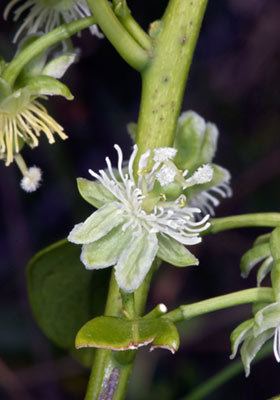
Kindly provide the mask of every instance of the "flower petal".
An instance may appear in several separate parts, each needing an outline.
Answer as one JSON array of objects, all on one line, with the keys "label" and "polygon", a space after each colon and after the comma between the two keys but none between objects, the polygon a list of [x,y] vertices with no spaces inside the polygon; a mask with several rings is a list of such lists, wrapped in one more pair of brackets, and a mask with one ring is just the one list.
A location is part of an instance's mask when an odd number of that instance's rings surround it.
[{"label": "flower petal", "polygon": [[87,269],[100,269],[108,267],[116,264],[121,253],[124,249],[128,242],[131,237],[132,232],[129,230],[123,231],[121,225],[111,230],[107,235],[92,243],[84,244],[82,248],[81,260]]},{"label": "flower petal", "polygon": [[250,365],[256,355],[262,347],[274,334],[275,329],[271,329],[269,330],[264,332],[260,335],[256,337],[250,337],[245,340],[242,346],[240,351],[241,357],[245,370],[246,377],[248,377],[250,373]]},{"label": "flower petal", "polygon": [[114,228],[122,223],[123,219],[121,212],[114,202],[105,205],[95,212],[88,218],[82,223],[76,225],[70,233],[68,237],[68,241],[78,244],[85,244],[93,242],[98,240],[104,236]]},{"label": "flower petal", "polygon": [[121,255],[119,260],[115,268],[115,276],[119,287],[126,292],[133,292],[140,286],[149,270],[156,255],[158,248],[158,242],[156,234],[150,234],[143,230],[137,237],[133,237]]},{"label": "flower petal", "polygon": [[88,180],[83,178],[79,178],[77,179],[78,189],[80,194],[86,201],[92,205],[97,208],[99,208],[105,204],[111,202],[115,200],[115,198],[109,190],[104,187],[101,183],[90,180]]},{"label": "flower petal", "polygon": [[231,334],[230,338],[231,342],[231,347],[232,353],[230,357],[230,359],[236,358],[235,357],[237,353],[238,349],[238,348],[243,341],[249,336],[247,335],[252,335],[252,329],[254,324],[254,320],[250,319],[245,321],[236,327]]},{"label": "flower petal", "polygon": [[261,334],[265,331],[269,329],[278,327],[280,324],[280,304],[279,302],[275,302],[263,308],[259,311],[257,312],[255,316],[254,335],[257,336]]},{"label": "flower petal", "polygon": [[241,259],[241,265],[240,263],[241,273],[242,277],[245,278],[249,275],[250,271],[260,262],[271,255],[269,243],[265,243],[254,247],[249,250],[245,253]]},{"label": "flower petal", "polygon": [[194,265],[198,265],[199,263],[198,259],[183,245],[179,243],[174,239],[163,234],[158,234],[158,242],[159,248],[157,254],[159,258],[175,266],[180,267],[184,267]]},{"label": "flower petal", "polygon": [[271,271],[273,263],[273,258],[271,257],[269,257],[265,259],[261,265],[258,270],[257,277],[257,285],[260,286],[262,282],[269,273]]}]

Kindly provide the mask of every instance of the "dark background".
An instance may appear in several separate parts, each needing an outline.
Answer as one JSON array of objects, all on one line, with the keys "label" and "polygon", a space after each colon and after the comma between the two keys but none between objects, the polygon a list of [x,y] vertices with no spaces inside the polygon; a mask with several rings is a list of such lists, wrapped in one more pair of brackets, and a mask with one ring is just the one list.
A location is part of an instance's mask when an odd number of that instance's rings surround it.
[{"label": "dark background", "polygon": [[[43,247],[66,236],[72,226],[90,213],[90,207],[84,203],[77,193],[75,182],[77,176],[88,177],[87,168],[97,169],[104,166],[104,156],[113,155],[112,144],[119,143],[128,157],[131,145],[126,132],[127,122],[136,120],[139,106],[140,77],[122,61],[108,42],[94,38],[87,31],[74,43],[83,50],[80,62],[71,68],[65,79],[75,96],[73,103],[58,98],[49,102],[49,110],[64,127],[69,136],[69,141],[49,146],[44,137],[36,150],[24,149],[24,156],[29,165],[39,165],[44,172],[44,182],[39,191],[29,196],[19,189],[20,174],[15,167],[0,166],[0,360],[0,399],[83,399],[88,371],[52,345],[38,329],[32,317],[27,299],[25,276],[25,265],[32,255]],[[234,197],[224,202],[217,212],[217,216],[260,211],[279,211],[280,197],[279,185],[280,149],[279,130],[280,0],[210,0],[208,9],[192,68],[183,110],[193,109],[218,125],[221,134],[216,162],[228,168],[232,172]],[[198,385],[228,364],[230,351],[229,336],[233,328],[250,315],[249,307],[240,307],[233,310],[226,310],[194,320],[182,326],[182,345],[175,357],[161,351],[150,354],[145,350],[141,351],[129,391],[129,398],[134,400],[155,399],[165,400],[180,399]],[[241,256],[263,230],[239,230],[206,238],[197,250],[201,261],[199,268],[182,270],[163,265],[151,290],[149,308],[160,302],[167,304],[170,309],[180,304],[255,286],[255,274],[247,281],[240,279],[239,262]],[[280,368],[272,356],[255,365],[248,380],[241,374],[206,399],[266,399],[280,393],[279,375]],[[160,16],[166,4],[164,0],[140,1],[129,2],[135,16],[145,27]],[[11,45],[15,24],[0,20],[0,53],[7,59],[11,58],[16,47]],[[6,2],[0,8],[1,14]]]}]

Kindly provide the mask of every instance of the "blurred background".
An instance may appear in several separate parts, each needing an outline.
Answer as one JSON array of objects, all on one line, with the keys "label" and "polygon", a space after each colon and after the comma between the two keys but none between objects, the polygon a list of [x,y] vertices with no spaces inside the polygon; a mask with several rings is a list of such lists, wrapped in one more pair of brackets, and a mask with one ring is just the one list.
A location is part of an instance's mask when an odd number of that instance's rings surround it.
[{"label": "blurred background", "polygon": [[[75,45],[81,49],[81,58],[79,63],[71,67],[65,78],[75,96],[73,103],[58,98],[49,102],[48,108],[69,134],[69,140],[49,146],[43,137],[40,147],[32,151],[26,148],[23,154],[29,165],[39,165],[44,173],[44,181],[39,191],[29,196],[19,189],[20,174],[15,167],[0,166],[0,255],[0,399],[44,400],[83,399],[89,371],[51,344],[40,331],[33,319],[27,298],[25,271],[26,263],[35,252],[55,241],[65,237],[74,224],[87,217],[91,209],[78,195],[75,180],[78,176],[88,177],[88,168],[97,169],[103,167],[105,155],[115,158],[112,145],[117,142],[129,156],[131,143],[126,130],[126,123],[136,120],[139,107],[140,77],[121,60],[109,43],[84,32],[80,38],[75,38]],[[263,211],[280,211],[280,116],[279,112],[280,30],[280,0],[211,0],[209,5],[192,67],[183,109],[192,109],[219,126],[220,134],[219,148],[215,162],[231,170],[234,195],[217,210],[217,216]],[[250,308],[245,306],[215,313],[181,325],[182,345],[175,357],[163,351],[149,353],[145,349],[140,352],[129,390],[129,399],[138,400],[152,399],[157,400],[182,399],[203,382],[228,365],[230,350],[229,336],[233,328],[250,315]],[[182,304],[255,286],[255,275],[245,281],[240,278],[239,262],[242,255],[252,244],[254,238],[265,231],[260,229],[232,231],[206,238],[196,250],[201,260],[199,268],[178,269],[163,265],[150,292],[148,309],[163,301],[170,309]],[[280,368],[271,355],[254,366],[248,379],[241,373],[212,394],[201,398],[212,399],[268,399],[280,392],[279,376]],[[166,0],[128,2],[135,16],[145,28],[154,20],[159,18],[166,5]],[[17,48],[11,44],[16,27],[11,21],[0,21],[0,54],[9,60]],[[1,1],[0,10],[2,15],[6,1]]]}]

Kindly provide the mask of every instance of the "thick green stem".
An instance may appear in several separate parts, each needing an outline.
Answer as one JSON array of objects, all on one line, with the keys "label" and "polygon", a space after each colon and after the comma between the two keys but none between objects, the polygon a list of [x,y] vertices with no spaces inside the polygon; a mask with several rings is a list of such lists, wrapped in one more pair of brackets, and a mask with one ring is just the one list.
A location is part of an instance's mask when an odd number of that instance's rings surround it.
[{"label": "thick green stem", "polygon": [[169,4],[162,20],[158,35],[154,41],[154,58],[148,67],[144,71],[142,75],[143,81],[143,88],[141,105],[137,133],[137,141],[139,149],[139,154],[149,149],[164,146],[172,146],[178,117],[182,104],[182,100],[189,71],[203,18],[208,0],[171,0]]},{"label": "thick green stem", "polygon": [[194,317],[198,316],[215,311],[239,305],[243,304],[259,302],[274,302],[274,294],[272,288],[252,288],[216,297],[195,303],[188,305],[183,305],[172,311],[166,314],[165,314],[163,318],[167,318],[173,322],[179,322],[184,320],[188,320]]},{"label": "thick green stem", "polygon": [[52,46],[65,40],[84,29],[89,27],[94,24],[95,24],[96,20],[92,17],[88,17],[83,19],[72,22],[68,24],[64,24],[49,33],[42,36],[18,53],[18,54],[8,65],[3,74],[3,78],[12,86],[24,66],[30,62],[34,58],[45,51]]},{"label": "thick green stem", "polygon": [[279,226],[280,226],[280,213],[257,213],[255,214],[251,214],[232,216],[221,218],[212,219],[210,228],[204,233],[209,234],[209,233],[213,234],[227,230],[239,228],[256,227],[269,227],[273,228]]},{"label": "thick green stem", "polygon": [[122,57],[130,65],[137,70],[142,71],[149,61],[149,55],[135,40],[123,26],[114,13],[111,4],[106,0],[88,0],[88,4],[100,27],[104,34]]}]

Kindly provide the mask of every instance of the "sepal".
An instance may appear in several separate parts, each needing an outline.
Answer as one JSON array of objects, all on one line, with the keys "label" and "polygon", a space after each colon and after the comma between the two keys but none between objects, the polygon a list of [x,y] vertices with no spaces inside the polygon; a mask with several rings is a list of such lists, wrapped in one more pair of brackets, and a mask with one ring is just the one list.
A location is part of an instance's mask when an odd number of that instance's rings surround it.
[{"label": "sepal", "polygon": [[80,194],[84,199],[86,201],[90,204],[97,208],[101,207],[105,204],[110,202],[114,200],[114,197],[111,192],[104,187],[101,183],[95,181],[89,180],[82,178],[78,178],[77,181],[78,189]]},{"label": "sepal", "polygon": [[32,77],[25,80],[24,83],[25,88],[29,91],[31,95],[38,96],[51,96],[56,95],[64,97],[68,100],[73,100],[74,97],[67,86],[58,80],[49,76],[43,75],[39,75],[41,76]]},{"label": "sepal", "polygon": [[158,247],[157,257],[175,266],[180,267],[194,266],[199,264],[199,260],[183,245],[172,238],[162,234],[158,234],[158,241],[159,249]]}]

